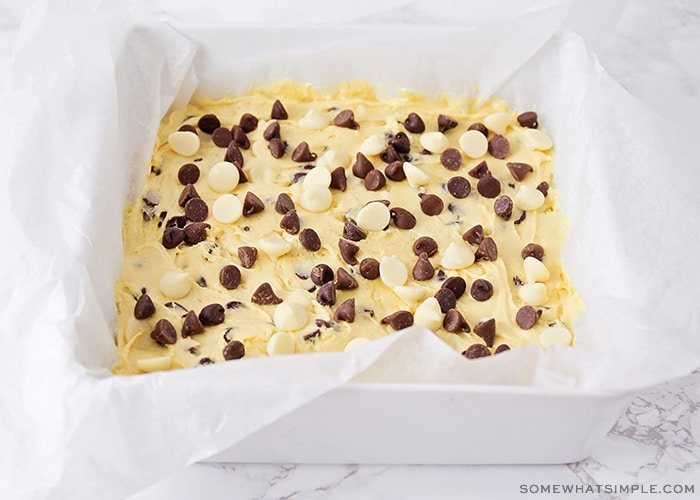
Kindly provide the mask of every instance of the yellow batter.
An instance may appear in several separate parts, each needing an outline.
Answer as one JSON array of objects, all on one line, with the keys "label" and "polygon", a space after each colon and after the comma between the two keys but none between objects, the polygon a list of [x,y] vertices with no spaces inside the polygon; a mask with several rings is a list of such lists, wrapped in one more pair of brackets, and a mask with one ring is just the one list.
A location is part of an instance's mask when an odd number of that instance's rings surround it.
[{"label": "yellow batter", "polygon": [[367,83],[351,82],[329,91],[287,81],[240,96],[213,101],[198,98],[184,109],[171,112],[161,123],[147,179],[137,198],[125,207],[123,232],[124,270],[116,285],[118,362],[112,370],[119,375],[185,367],[252,356],[349,349],[393,332],[409,323],[425,325],[456,350],[474,358],[527,344],[573,343],[571,320],[583,307],[561,266],[560,249],[565,231],[552,181],[553,167],[552,143],[533,114],[512,111],[499,99],[480,104],[473,99],[445,95],[433,100],[406,90],[396,98],[379,99]]}]

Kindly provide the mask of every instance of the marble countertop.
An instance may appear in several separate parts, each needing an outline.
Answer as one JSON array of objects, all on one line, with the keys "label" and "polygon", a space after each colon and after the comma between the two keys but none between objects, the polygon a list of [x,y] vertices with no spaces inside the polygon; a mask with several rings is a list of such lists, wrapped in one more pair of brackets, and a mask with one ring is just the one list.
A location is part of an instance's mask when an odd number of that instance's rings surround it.
[{"label": "marble countertop", "polygon": [[[349,498],[514,498],[518,497],[605,498],[645,498],[654,493],[659,497],[698,498],[700,494],[700,370],[681,379],[668,383],[636,397],[605,438],[597,445],[589,458],[577,463],[541,466],[433,466],[246,464],[197,464],[133,496],[129,500],[264,498],[294,499]],[[657,113],[673,120],[681,127],[700,130],[700,63],[697,55],[700,50],[700,3],[692,0],[660,0],[618,4],[619,22],[611,23],[596,20],[597,7],[610,6],[599,1],[577,4],[569,23],[589,41],[607,71],[632,94]],[[541,486],[556,485],[579,486],[573,493],[549,493]]]}]

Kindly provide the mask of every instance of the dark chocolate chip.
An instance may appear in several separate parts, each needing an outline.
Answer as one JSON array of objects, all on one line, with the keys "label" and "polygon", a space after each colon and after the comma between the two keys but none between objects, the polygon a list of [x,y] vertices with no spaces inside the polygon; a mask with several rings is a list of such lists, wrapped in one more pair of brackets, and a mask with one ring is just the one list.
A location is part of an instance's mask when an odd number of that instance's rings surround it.
[{"label": "dark chocolate chip", "polygon": [[379,169],[374,169],[367,173],[365,180],[365,188],[370,191],[378,191],[384,187],[386,183],[386,179],[384,175]]},{"label": "dark chocolate chip", "polygon": [[297,213],[295,209],[291,209],[285,213],[280,222],[280,226],[286,233],[294,235],[300,232],[300,221]]},{"label": "dark chocolate chip", "polygon": [[258,125],[258,118],[250,113],[244,113],[240,119],[239,124],[242,130],[246,133],[248,133],[256,129]]},{"label": "dark chocolate chip", "polygon": [[252,267],[256,261],[258,255],[258,251],[255,247],[247,246],[240,246],[237,251],[242,267],[248,269]]},{"label": "dark chocolate chip", "polygon": [[515,162],[507,162],[506,165],[508,169],[516,180],[521,181],[526,177],[528,173],[533,172],[533,167],[527,163]]},{"label": "dark chocolate chip", "polygon": [[455,128],[458,124],[456,120],[446,115],[440,114],[437,119],[438,130],[443,133],[451,129]]},{"label": "dark chocolate chip", "polygon": [[479,223],[466,231],[462,236],[464,240],[471,244],[476,244],[476,245],[480,244],[484,237],[483,228]]},{"label": "dark chocolate chip", "polygon": [[244,163],[244,158],[242,153],[238,147],[235,142],[231,141],[228,145],[224,158],[224,160],[234,164],[239,167],[243,167]]},{"label": "dark chocolate chip", "polygon": [[211,227],[210,224],[202,222],[195,222],[187,225],[184,229],[184,242],[188,245],[194,245],[203,241],[206,240],[207,234],[207,230]]},{"label": "dark chocolate chip", "polygon": [[451,290],[454,294],[456,299],[458,299],[465,293],[466,289],[466,282],[463,277],[457,276],[453,276],[448,278],[442,283],[441,288],[446,288]]},{"label": "dark chocolate chip", "polygon": [[226,303],[225,307],[228,309],[234,310],[239,308],[243,305],[241,301],[234,300]]},{"label": "dark chocolate chip", "polygon": [[544,255],[544,250],[542,246],[536,243],[529,243],[521,250],[521,257],[524,259],[531,256],[541,261]]},{"label": "dark chocolate chip", "polygon": [[347,179],[345,169],[342,167],[338,167],[331,171],[331,181],[329,187],[333,189],[337,189],[343,192],[347,189]]},{"label": "dark chocolate chip", "polygon": [[192,163],[186,163],[181,166],[178,171],[178,181],[183,185],[192,184],[196,183],[200,176],[200,169],[196,164]]},{"label": "dark chocolate chip", "polygon": [[474,167],[470,170],[468,172],[469,175],[475,178],[480,179],[486,176],[491,175],[487,162],[484,160],[479,163]]},{"label": "dark chocolate chip", "polygon": [[155,307],[149,295],[143,293],[138,299],[135,305],[134,310],[134,317],[140,320],[147,319],[155,313]]},{"label": "dark chocolate chip", "polygon": [[153,330],[150,335],[152,339],[153,339],[160,344],[175,344],[177,340],[177,334],[175,329],[171,322],[166,319],[160,319],[156,324]]},{"label": "dark chocolate chip", "polygon": [[197,315],[194,311],[189,311],[185,317],[182,325],[181,334],[184,339],[192,335],[199,334],[204,332],[204,326]]},{"label": "dark chocolate chip", "polygon": [[542,181],[536,188],[537,189],[546,197],[547,197],[550,186],[549,185],[546,181]]},{"label": "dark chocolate chip", "polygon": [[334,283],[330,281],[323,284],[318,290],[316,297],[317,302],[321,305],[326,306],[333,306],[336,302],[336,289]]},{"label": "dark chocolate chip", "polygon": [[193,133],[196,135],[197,135],[197,131],[195,127],[193,125],[187,124],[183,124],[183,125],[179,127],[178,131],[185,131]]},{"label": "dark chocolate chip", "polygon": [[237,125],[234,125],[231,130],[232,135],[232,139],[237,146],[242,149],[250,149],[250,141],[248,137],[241,127]]},{"label": "dark chocolate chip", "polygon": [[212,114],[204,114],[198,121],[198,125],[199,129],[208,134],[212,134],[217,128],[221,126],[220,120],[216,115]]},{"label": "dark chocolate chip", "polygon": [[392,145],[388,145],[386,149],[380,154],[380,158],[386,163],[392,163],[396,161],[401,161],[402,159],[398,151]]},{"label": "dark chocolate chip", "polygon": [[258,213],[264,210],[265,206],[262,200],[256,195],[252,192],[248,191],[245,196],[243,206],[243,216],[250,216],[256,213]]},{"label": "dark chocolate chip", "polygon": [[371,257],[367,257],[360,262],[359,267],[359,272],[365,279],[372,280],[379,278],[379,261]]},{"label": "dark chocolate chip", "polygon": [[262,305],[266,305],[277,304],[282,303],[282,299],[277,296],[274,292],[270,284],[266,282],[260,285],[253,293],[251,297],[251,302],[257,304]]},{"label": "dark chocolate chip", "polygon": [[440,157],[440,161],[443,166],[447,169],[453,171],[458,170],[461,165],[462,161],[462,156],[459,150],[452,148],[447,148],[441,153]]},{"label": "dark chocolate chip", "polygon": [[389,139],[388,144],[389,146],[393,147],[396,152],[400,154],[406,154],[410,152],[410,140],[408,136],[403,132],[399,132]]},{"label": "dark chocolate chip", "polygon": [[185,307],[178,303],[173,301],[172,301],[164,303],[166,304],[163,305],[167,308],[177,312],[179,314],[186,314],[188,310]]},{"label": "dark chocolate chip", "polygon": [[367,175],[370,171],[374,169],[374,165],[372,163],[365,155],[360,152],[356,153],[356,160],[352,167],[353,175],[359,178],[365,179]]},{"label": "dark chocolate chip", "polygon": [[367,233],[353,222],[353,221],[347,218],[344,224],[343,232],[342,236],[347,239],[353,241],[361,241],[367,237]]},{"label": "dark chocolate chip", "polygon": [[204,366],[202,365],[207,365],[215,363],[211,358],[207,357],[203,357],[199,360],[198,364]]},{"label": "dark chocolate chip", "polygon": [[195,281],[197,285],[203,288],[205,288],[207,287],[207,283],[205,278],[203,276],[199,276]]},{"label": "dark chocolate chip", "polygon": [[179,244],[183,242],[185,238],[185,233],[182,228],[176,227],[166,227],[163,234],[162,240],[162,244],[164,248],[169,249],[176,248]]},{"label": "dark chocolate chip", "polygon": [[423,213],[429,216],[434,216],[439,214],[443,211],[444,207],[444,203],[442,199],[438,196],[434,194],[426,194],[421,197],[420,204],[421,209]]},{"label": "dark chocolate chip", "polygon": [[284,120],[288,119],[288,114],[285,108],[278,98],[273,104],[271,111],[271,118],[278,120]]},{"label": "dark chocolate chip", "polygon": [[354,322],[355,316],[355,298],[350,298],[343,302],[336,310],[334,314],[334,321],[345,321],[350,323]]},{"label": "dark chocolate chip", "polygon": [[536,112],[532,111],[526,111],[517,116],[517,120],[519,124],[523,127],[530,128],[538,128],[538,116]]},{"label": "dark chocolate chip", "polygon": [[318,251],[321,247],[321,241],[316,231],[311,228],[306,228],[301,231],[299,235],[299,239],[301,244],[307,251],[311,251],[313,252]]},{"label": "dark chocolate chip", "polygon": [[317,329],[313,331],[304,335],[303,338],[305,341],[309,341],[314,339],[320,336],[321,332],[320,329]]},{"label": "dark chocolate chip", "polygon": [[475,253],[475,260],[478,261],[484,260],[485,261],[495,261],[498,256],[498,249],[496,244],[492,237],[484,237],[480,243]]},{"label": "dark chocolate chip", "polygon": [[354,277],[343,268],[338,268],[337,273],[337,278],[335,282],[335,286],[337,290],[343,290],[354,289],[359,286],[357,282]]},{"label": "dark chocolate chip", "polygon": [[383,318],[381,321],[382,324],[387,324],[393,329],[397,331],[412,326],[414,322],[413,314],[409,311],[405,310],[399,310]]},{"label": "dark chocolate chip", "polygon": [[488,131],[487,127],[483,124],[479,122],[473,124],[468,127],[468,130],[476,130],[480,132],[486,137],[488,138]]},{"label": "dark chocolate chip", "polygon": [[541,310],[537,310],[531,306],[527,305],[522,307],[517,311],[515,320],[517,325],[522,329],[528,330],[534,326],[537,322],[540,317],[542,312]]},{"label": "dark chocolate chip", "polygon": [[212,132],[212,140],[215,145],[222,148],[227,147],[233,139],[232,133],[228,128],[224,127],[219,127]]},{"label": "dark chocolate chip", "polygon": [[413,248],[413,252],[419,257],[422,253],[426,253],[430,257],[434,255],[437,252],[438,248],[437,242],[432,238],[428,236],[422,236],[417,239],[414,243]]},{"label": "dark chocolate chip", "polygon": [[407,130],[412,133],[423,133],[425,130],[425,124],[422,118],[415,112],[411,112],[404,121],[404,125]]},{"label": "dark chocolate chip", "polygon": [[340,112],[334,117],[333,122],[335,126],[346,128],[355,129],[359,128],[359,124],[354,120],[354,114],[352,110],[347,109]]},{"label": "dark chocolate chip", "polygon": [[437,300],[440,306],[442,312],[445,313],[450,309],[455,308],[456,304],[456,297],[454,293],[451,289],[447,288],[441,288],[436,292],[434,296]]},{"label": "dark chocolate chip", "polygon": [[198,317],[203,326],[212,326],[217,325],[223,323],[225,315],[225,310],[222,305],[217,303],[206,305],[199,313]]},{"label": "dark chocolate chip", "polygon": [[468,179],[464,177],[459,176],[455,176],[448,180],[446,186],[449,193],[454,197],[458,199],[462,199],[467,197],[471,191],[471,185]]},{"label": "dark chocolate chip", "polygon": [[423,252],[419,257],[416,263],[413,268],[412,273],[413,278],[417,281],[425,281],[430,279],[435,275],[435,270],[433,266],[428,257],[427,253]]},{"label": "dark chocolate chip", "polygon": [[526,218],[526,211],[522,211],[520,215],[513,223],[517,225],[518,224],[522,223]]},{"label": "dark chocolate chip", "polygon": [[314,284],[321,286],[326,283],[334,281],[334,273],[331,267],[325,264],[318,264],[311,269],[310,278]]},{"label": "dark chocolate chip", "polygon": [[389,179],[393,181],[402,181],[406,179],[405,173],[403,169],[403,161],[395,161],[386,166],[385,171],[385,176]]},{"label": "dark chocolate chip", "polygon": [[207,203],[203,199],[199,198],[193,198],[186,202],[184,207],[185,211],[185,215],[190,221],[197,222],[202,222],[207,218],[209,213],[209,209]]},{"label": "dark chocolate chip", "polygon": [[275,207],[275,211],[280,214],[284,215],[291,210],[295,209],[295,205],[293,201],[289,195],[285,193],[280,193],[276,200]]},{"label": "dark chocolate chip", "polygon": [[513,208],[513,201],[509,196],[505,195],[501,195],[495,200],[494,205],[494,212],[500,217],[505,220],[509,220],[512,214]]},{"label": "dark chocolate chip", "polygon": [[356,254],[360,251],[358,246],[348,241],[343,239],[339,239],[338,243],[340,254],[344,262],[350,265],[354,265],[357,264]]},{"label": "dark chocolate chip", "polygon": [[510,150],[510,145],[508,140],[503,136],[497,134],[491,138],[488,142],[488,150],[491,155],[496,158],[500,159],[504,159],[508,154]]},{"label": "dark chocolate chip", "polygon": [[482,302],[487,300],[492,297],[493,293],[493,285],[488,281],[484,279],[476,279],[472,284],[470,291],[471,296],[477,301]]},{"label": "dark chocolate chip", "polygon": [[479,179],[477,186],[477,190],[480,194],[486,198],[495,198],[500,194],[501,190],[501,186],[500,181],[496,178],[489,174]]},{"label": "dark chocolate chip", "polygon": [[223,356],[226,361],[233,360],[242,359],[245,355],[245,347],[243,343],[237,340],[233,340],[225,345],[223,349]]},{"label": "dark chocolate chip", "polygon": [[314,161],[317,157],[316,153],[311,152],[308,143],[305,141],[303,141],[297,145],[292,154],[292,160],[296,162],[307,162]]},{"label": "dark chocolate chip", "polygon": [[473,329],[474,333],[483,339],[487,347],[492,347],[495,339],[496,328],[495,319],[493,318],[487,319],[489,320],[482,321],[475,325]]},{"label": "dark chocolate chip", "polygon": [[201,198],[193,184],[186,184],[183,190],[179,196],[178,201],[179,206],[184,207],[186,203],[190,200],[194,198]]},{"label": "dark chocolate chip", "polygon": [[269,142],[274,138],[279,139],[281,138],[280,131],[280,126],[279,122],[275,121],[267,126],[263,133],[263,138]]},{"label": "dark chocolate chip", "polygon": [[451,309],[447,311],[443,320],[443,327],[447,332],[455,333],[470,332],[471,328],[461,313],[456,309]]},{"label": "dark chocolate chip", "polygon": [[504,352],[510,350],[510,347],[506,344],[501,344],[495,349],[494,354],[498,354],[502,352]]},{"label": "dark chocolate chip", "polygon": [[390,214],[392,219],[397,228],[408,230],[413,229],[416,225],[417,221],[415,216],[409,211],[400,207],[394,207],[390,209]]},{"label": "dark chocolate chip", "polygon": [[247,183],[248,181],[247,177],[241,166],[237,165],[239,164],[233,164],[237,167],[239,174],[239,185],[242,184]]},{"label": "dark chocolate chip", "polygon": [[229,264],[222,267],[219,273],[219,280],[221,285],[225,288],[229,290],[236,289],[240,285],[241,281],[241,273],[239,269],[233,264]]},{"label": "dark chocolate chip", "polygon": [[470,346],[465,350],[461,353],[465,358],[472,359],[487,357],[491,355],[490,351],[485,345],[481,344],[474,344]]}]

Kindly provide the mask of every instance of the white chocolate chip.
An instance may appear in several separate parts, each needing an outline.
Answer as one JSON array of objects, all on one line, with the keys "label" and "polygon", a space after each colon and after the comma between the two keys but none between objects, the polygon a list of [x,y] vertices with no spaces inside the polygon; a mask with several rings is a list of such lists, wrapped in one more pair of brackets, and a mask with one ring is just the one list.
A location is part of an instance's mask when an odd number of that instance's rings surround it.
[{"label": "white chocolate chip", "polygon": [[314,109],[309,109],[304,117],[300,118],[298,123],[301,128],[310,129],[314,129],[319,130],[324,128],[330,124],[330,118],[327,113],[322,112]]},{"label": "white chocolate chip", "polygon": [[226,161],[222,161],[212,166],[208,174],[208,182],[210,187],[215,191],[221,193],[225,193],[233,191],[238,184],[240,179],[240,174],[238,168],[232,163]]},{"label": "white chocolate chip", "polygon": [[308,314],[307,309],[302,305],[294,302],[286,301],[278,305],[274,312],[273,320],[276,327],[285,330],[295,331],[304,327],[308,321]]},{"label": "white chocolate chip", "polygon": [[186,131],[177,131],[168,135],[168,142],[172,150],[178,154],[186,157],[194,155],[200,149],[200,141],[198,135],[194,133]]},{"label": "white chocolate chip", "polygon": [[488,116],[483,120],[483,124],[491,131],[497,134],[501,134],[505,133],[508,124],[510,120],[510,114],[503,112],[495,113]]},{"label": "white chocolate chip", "polygon": [[527,282],[545,282],[550,278],[550,273],[547,267],[539,260],[531,256],[527,256],[524,261],[524,269]]},{"label": "white chocolate chip", "polygon": [[349,161],[349,156],[342,151],[336,150],[331,149],[322,154],[318,159],[316,163],[316,168],[323,167],[331,171],[340,166],[342,167],[346,167]]},{"label": "white chocolate chip", "polygon": [[415,188],[426,184],[430,181],[430,177],[424,172],[419,168],[409,162],[403,162],[403,169],[406,176],[408,182],[410,186]]},{"label": "white chocolate chip", "polygon": [[266,253],[274,263],[277,259],[281,256],[289,252],[292,248],[292,244],[281,237],[276,235],[260,238],[258,241],[258,247]]},{"label": "white chocolate chip", "polygon": [[293,335],[285,331],[281,331],[273,334],[267,342],[266,348],[268,355],[274,355],[291,354],[295,352],[295,341]]},{"label": "white chocolate chip", "polygon": [[470,158],[474,159],[482,157],[487,152],[488,146],[488,140],[484,134],[477,130],[469,130],[460,136],[459,143],[460,147],[465,154]]},{"label": "white chocolate chip", "polygon": [[348,342],[345,347],[344,351],[348,352],[370,343],[370,340],[364,337],[356,337]]},{"label": "white chocolate chip", "polygon": [[136,364],[139,369],[145,372],[151,372],[158,371],[169,370],[171,365],[171,360],[170,356],[157,356],[159,357],[144,358],[136,360]]},{"label": "white chocolate chip", "polygon": [[542,206],[545,200],[543,193],[539,190],[526,185],[521,185],[519,190],[516,194],[513,201],[516,207],[521,210],[534,210]]},{"label": "white chocolate chip", "polygon": [[420,135],[420,143],[422,147],[429,151],[433,153],[442,153],[449,146],[449,142],[446,136],[441,132],[431,132],[426,132]]},{"label": "white chocolate chip", "polygon": [[526,283],[521,286],[518,291],[518,295],[526,304],[534,306],[546,303],[548,299],[547,289],[545,285],[541,283]]},{"label": "white chocolate chip", "polygon": [[475,256],[472,250],[465,245],[459,244],[451,242],[443,254],[440,265],[446,269],[462,269],[467,267],[474,263]]},{"label": "white chocolate chip", "polygon": [[300,198],[300,205],[308,211],[318,213],[327,210],[332,204],[332,193],[328,188],[323,186],[311,185],[309,188],[305,189]]},{"label": "white chocolate chip", "polygon": [[308,171],[306,175],[304,176],[302,186],[303,184],[304,189],[308,189],[314,186],[319,186],[324,188],[328,188],[330,184],[331,180],[331,175],[329,171],[324,167],[320,167],[316,166],[316,167]]},{"label": "white chocolate chip", "polygon": [[545,133],[537,129],[532,129],[528,128],[523,131],[526,143],[531,149],[545,151],[552,148],[553,144],[552,139]]},{"label": "white chocolate chip", "polygon": [[359,151],[367,156],[380,154],[386,147],[386,142],[384,136],[381,134],[375,134],[368,137],[364,140],[360,146]]},{"label": "white chocolate chip", "polygon": [[231,223],[236,221],[242,216],[242,203],[234,194],[225,194],[218,197],[213,204],[212,209],[212,216],[218,221],[222,223]]},{"label": "white chocolate chip", "polygon": [[192,279],[188,273],[181,271],[170,271],[163,274],[159,282],[159,287],[162,293],[168,297],[176,299],[184,297],[190,292],[192,285]]},{"label": "white chocolate chip", "polygon": [[252,145],[250,150],[252,151],[254,157],[267,157],[270,153],[267,141],[263,140],[257,140],[251,141]]},{"label": "white chocolate chip", "polygon": [[410,306],[413,306],[423,299],[427,293],[425,288],[419,286],[407,285],[403,285],[401,286],[397,286],[393,288],[394,293]]},{"label": "white chocolate chip", "polygon": [[389,256],[383,256],[380,262],[379,270],[381,279],[388,287],[392,288],[404,285],[408,278],[408,272],[404,263],[394,255]]},{"label": "white chocolate chip", "polygon": [[565,327],[556,325],[547,328],[541,333],[540,340],[543,346],[548,347],[555,344],[566,345],[570,345],[572,338],[571,332]]},{"label": "white chocolate chip", "polygon": [[443,319],[443,314],[439,303],[435,297],[429,297],[419,305],[414,314],[414,324],[416,325],[423,326],[434,331],[441,327]]},{"label": "white chocolate chip", "polygon": [[368,231],[381,231],[389,224],[391,217],[390,210],[384,203],[378,202],[371,202],[366,205],[358,212],[356,220],[357,225],[361,228]]}]

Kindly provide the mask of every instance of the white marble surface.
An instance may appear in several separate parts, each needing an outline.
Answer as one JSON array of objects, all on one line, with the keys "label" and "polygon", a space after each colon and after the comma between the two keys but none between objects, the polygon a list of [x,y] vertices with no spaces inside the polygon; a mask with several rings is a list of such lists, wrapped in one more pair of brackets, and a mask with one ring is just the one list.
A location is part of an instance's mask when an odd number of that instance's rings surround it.
[{"label": "white marble surface", "polygon": [[[198,464],[133,496],[130,500],[189,499],[193,498],[238,499],[277,498],[281,499],[408,498],[514,498],[518,497],[601,498],[647,498],[657,487],[657,498],[700,498],[700,371],[637,396],[604,440],[597,445],[589,458],[578,463],[546,466],[425,466]],[[596,22],[597,1],[575,11],[588,17],[572,21],[587,36],[595,36],[591,43],[606,70],[631,93],[659,114],[677,122],[681,128],[700,129],[700,2],[691,0],[630,1],[617,23]],[[555,484],[586,487],[580,494],[521,493],[522,486]],[[695,493],[667,494],[662,491],[665,485],[692,486]],[[631,494],[607,489],[621,486],[639,488]],[[611,31],[603,29],[609,23]]]}]

